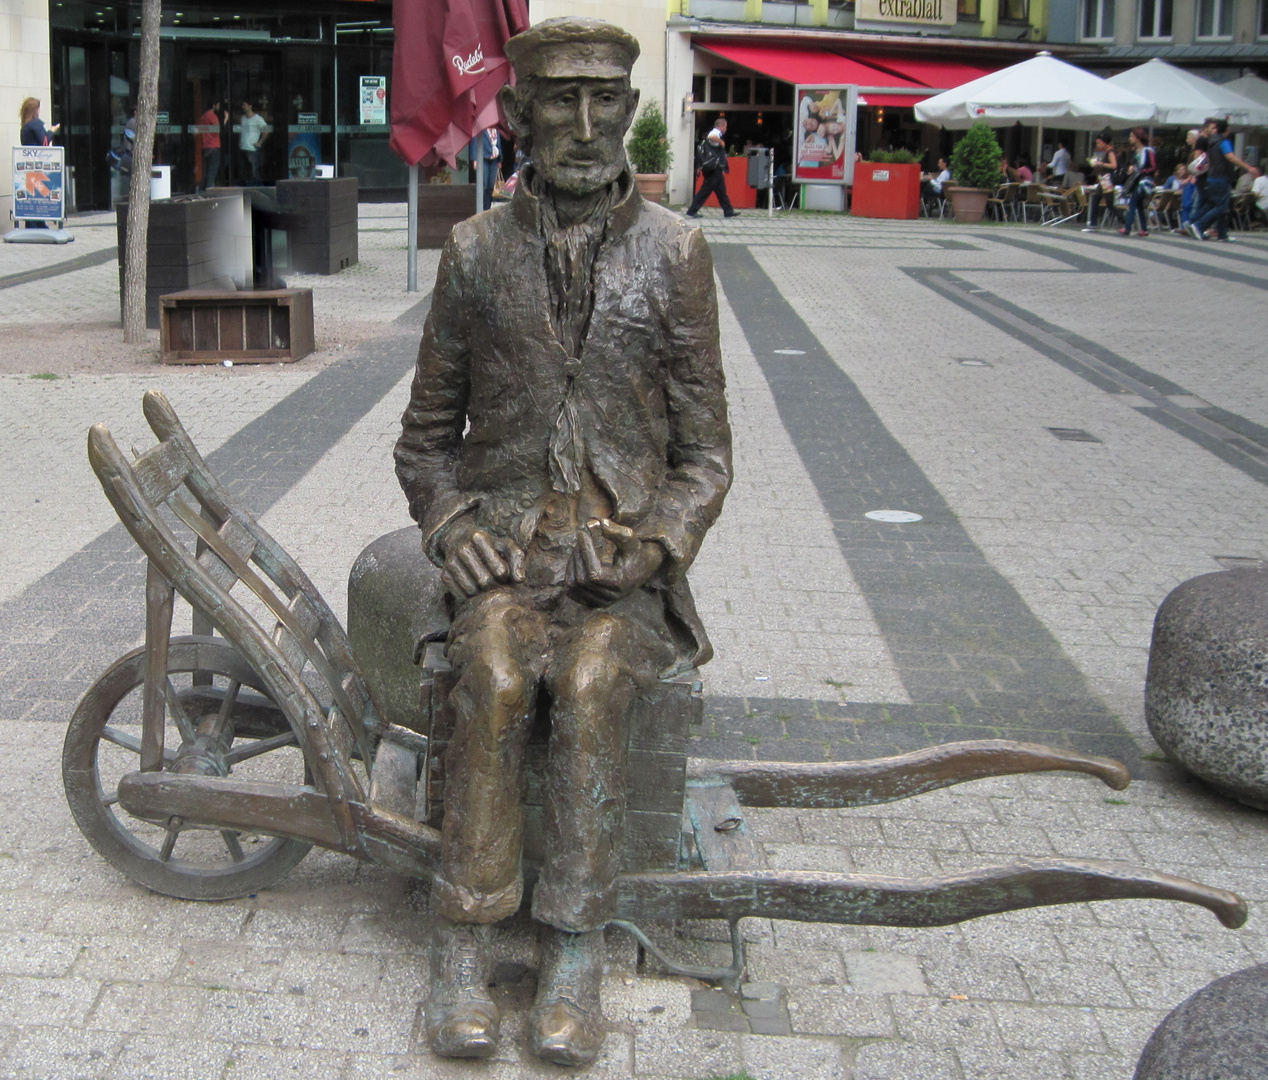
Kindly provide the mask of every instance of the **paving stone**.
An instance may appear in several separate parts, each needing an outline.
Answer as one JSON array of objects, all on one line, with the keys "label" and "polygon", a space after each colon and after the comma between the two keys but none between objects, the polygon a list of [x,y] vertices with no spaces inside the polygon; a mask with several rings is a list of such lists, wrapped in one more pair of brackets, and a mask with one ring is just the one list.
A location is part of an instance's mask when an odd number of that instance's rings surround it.
[{"label": "paving stone", "polygon": [[[770,224],[749,215],[731,223],[705,217],[723,284],[720,313],[736,440],[737,483],[691,574],[719,656],[705,671],[707,722],[693,736],[693,755],[818,762],[895,755],[948,739],[1015,736],[1123,758],[1137,778],[1127,793],[1063,774],[987,779],[887,805],[838,811],[752,810],[749,824],[775,866],[923,876],[1041,855],[1123,858],[1239,891],[1257,906],[1268,899],[1268,817],[1228,804],[1150,753],[1140,694],[1155,606],[1180,580],[1219,568],[1215,556],[1266,557],[1263,482],[1081,375],[1072,361],[949,299],[939,284],[956,278],[1120,371],[1144,373],[1253,425],[1268,426],[1268,397],[1246,308],[1260,298],[1220,252],[1131,250],[1059,232],[788,216]],[[425,995],[425,895],[388,873],[316,850],[276,888],[239,902],[191,904],[151,895],[103,863],[76,833],[57,785],[61,731],[81,692],[112,659],[140,642],[142,562],[83,464],[83,428],[104,417],[125,446],[150,444],[137,400],[148,386],[166,386],[198,442],[343,613],[347,566],[367,540],[408,523],[389,461],[422,312],[400,287],[403,207],[363,208],[363,270],[320,281],[320,307],[364,341],[319,371],[282,368],[0,380],[0,524],[10,542],[0,554],[0,727],[7,841],[0,845],[0,1009],[0,1073],[22,1075],[22,1047],[55,1047],[44,1075],[156,1075],[472,1076],[472,1065],[438,1060],[419,1045],[419,1004]],[[687,981],[632,975],[634,949],[625,942],[604,983],[613,1032],[590,1076],[835,1075],[831,1047],[857,1080],[869,1077],[1124,1080],[1152,1021],[1205,981],[1268,958],[1268,938],[1255,923],[1230,934],[1202,910],[1144,901],[1081,904],[994,917],[947,929],[841,927],[744,920],[751,978],[787,987],[791,1036],[751,1034],[772,1017],[738,1014],[742,1033],[693,1030]],[[476,1067],[489,1080],[556,1075],[523,1048],[529,978],[499,987],[508,1033],[494,1061]],[[653,934],[689,960],[724,960],[726,926],[692,923]],[[846,987],[845,956],[899,956],[905,986]],[[5,348],[18,348],[41,287],[5,291]],[[109,266],[49,279],[82,284],[87,313],[117,304]],[[518,923],[504,935],[504,963],[532,970],[532,930]],[[926,514],[917,527],[868,523],[863,510],[912,505]],[[1057,443],[1049,426],[1087,427],[1102,444]],[[772,355],[804,333],[818,366]],[[1173,318],[1193,305],[1211,314],[1209,325]],[[983,356],[992,367],[961,366],[959,356]]]}]

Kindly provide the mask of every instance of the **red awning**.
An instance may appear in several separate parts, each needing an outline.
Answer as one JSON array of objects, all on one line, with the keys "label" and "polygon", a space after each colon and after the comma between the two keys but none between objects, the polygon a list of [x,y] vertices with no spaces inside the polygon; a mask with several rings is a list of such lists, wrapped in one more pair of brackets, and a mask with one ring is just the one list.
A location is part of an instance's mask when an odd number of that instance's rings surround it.
[{"label": "red awning", "polygon": [[[917,91],[905,97],[911,105],[929,95],[924,85],[861,61],[826,51],[759,45],[697,42],[700,46],[734,63],[785,82],[807,85],[855,84],[863,88],[889,88]],[[870,104],[875,94],[865,93]]]},{"label": "red awning", "polygon": [[952,61],[852,53],[848,56],[822,50],[743,44],[726,44],[698,41],[701,47],[729,61],[788,83],[808,85],[856,84],[860,87],[861,104],[893,107],[912,106],[937,92],[958,86],[996,69]]},{"label": "red awning", "polygon": [[955,88],[998,69],[994,66],[984,66],[955,61],[920,57],[855,54],[857,58],[871,65],[925,85],[939,92]]}]

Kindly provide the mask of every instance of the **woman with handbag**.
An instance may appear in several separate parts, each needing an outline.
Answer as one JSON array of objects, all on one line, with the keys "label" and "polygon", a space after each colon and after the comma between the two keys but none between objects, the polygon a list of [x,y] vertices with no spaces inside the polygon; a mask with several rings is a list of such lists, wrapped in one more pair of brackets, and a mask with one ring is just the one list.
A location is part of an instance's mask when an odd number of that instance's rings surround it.
[{"label": "woman with handbag", "polygon": [[1139,219],[1138,237],[1148,237],[1147,207],[1154,190],[1154,177],[1156,170],[1156,157],[1154,149],[1149,145],[1149,135],[1143,127],[1136,127],[1130,131],[1129,140],[1132,152],[1132,159],[1122,193],[1129,197],[1125,225],[1118,232],[1125,237],[1131,235],[1133,220]]}]

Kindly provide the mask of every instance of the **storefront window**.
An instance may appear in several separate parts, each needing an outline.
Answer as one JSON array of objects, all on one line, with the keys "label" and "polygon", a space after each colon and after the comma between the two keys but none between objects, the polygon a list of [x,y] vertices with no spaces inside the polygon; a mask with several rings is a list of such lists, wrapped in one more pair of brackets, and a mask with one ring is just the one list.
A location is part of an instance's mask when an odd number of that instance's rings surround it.
[{"label": "storefront window", "polygon": [[957,16],[960,18],[974,20],[979,19],[979,0],[957,0]]}]

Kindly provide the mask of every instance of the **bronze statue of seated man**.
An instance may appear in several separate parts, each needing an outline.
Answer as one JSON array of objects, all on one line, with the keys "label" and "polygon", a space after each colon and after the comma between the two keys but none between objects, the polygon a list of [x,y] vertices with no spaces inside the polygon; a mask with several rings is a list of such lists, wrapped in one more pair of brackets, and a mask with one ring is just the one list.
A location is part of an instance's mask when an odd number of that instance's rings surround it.
[{"label": "bronze statue of seated man", "polygon": [[507,43],[518,84],[501,92],[504,111],[529,161],[512,201],[457,225],[443,252],[395,461],[428,557],[442,568],[452,615],[447,651],[457,680],[451,701],[456,727],[447,751],[441,871],[432,886],[435,921],[426,1030],[433,1050],[449,1056],[485,1057],[495,1050],[500,1016],[488,992],[491,927],[521,906],[525,745],[540,693],[548,696],[551,723],[545,793],[545,857],[532,899],[532,917],[542,924],[542,964],[529,1035],[535,1054],[563,1065],[589,1063],[605,1037],[600,1004],[604,927],[615,915],[615,888],[625,815],[625,724],[628,705],[660,675],[705,661],[711,653],[684,577],[731,484],[730,446],[711,259],[700,229],[640,197],[622,145],[639,100],[629,81],[639,45],[625,30],[597,20],[570,18],[545,21]]}]

